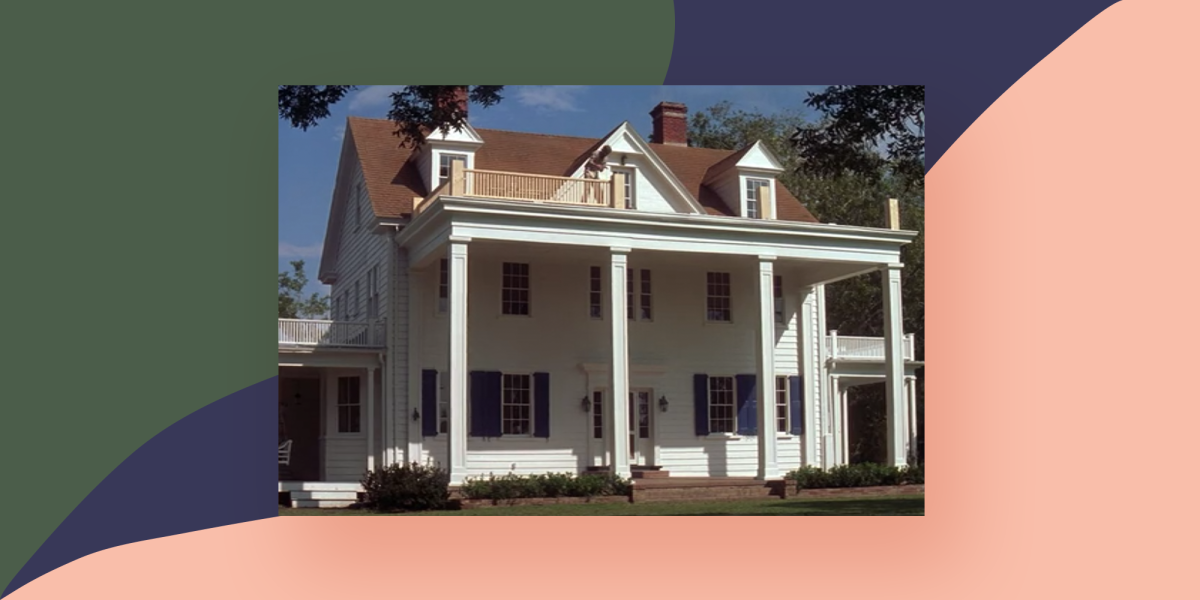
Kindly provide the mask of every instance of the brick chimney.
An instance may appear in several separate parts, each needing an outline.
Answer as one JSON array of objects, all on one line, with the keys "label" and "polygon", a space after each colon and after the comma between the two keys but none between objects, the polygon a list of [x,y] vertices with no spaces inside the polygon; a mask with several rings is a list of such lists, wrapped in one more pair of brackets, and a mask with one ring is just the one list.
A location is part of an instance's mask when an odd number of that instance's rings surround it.
[{"label": "brick chimney", "polygon": [[[468,113],[468,86],[454,86],[454,89],[441,99],[439,103],[442,107],[452,103],[457,103],[460,111],[462,112],[465,118]],[[443,102],[446,104],[441,104]]]},{"label": "brick chimney", "polygon": [[650,113],[653,120],[653,129],[650,141],[654,143],[683,146],[687,146],[687,106],[681,103],[669,102],[660,102]]}]

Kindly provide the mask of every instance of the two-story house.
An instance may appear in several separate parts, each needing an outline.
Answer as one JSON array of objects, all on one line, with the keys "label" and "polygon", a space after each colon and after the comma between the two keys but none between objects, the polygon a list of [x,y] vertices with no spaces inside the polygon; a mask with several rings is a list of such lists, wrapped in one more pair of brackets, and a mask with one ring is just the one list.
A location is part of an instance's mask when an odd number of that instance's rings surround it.
[{"label": "two-story house", "polygon": [[[281,489],[315,506],[355,487],[365,470],[401,461],[437,462],[449,470],[452,485],[474,476],[610,469],[625,477],[647,468],[685,477],[753,477],[770,481],[801,465],[833,466],[847,461],[846,394],[850,386],[883,381],[888,388],[888,461],[905,464],[915,439],[915,344],[901,329],[899,251],[916,233],[890,228],[821,224],[777,178],[783,168],[762,142],[734,152],[688,147],[686,106],[664,102],[655,107],[649,143],[625,121],[599,139],[480,129],[430,133],[417,151],[400,145],[389,120],[348,119],[318,277],[332,289],[332,321],[279,321]],[[885,338],[840,338],[824,326],[824,284],[874,271],[884,274]]]}]

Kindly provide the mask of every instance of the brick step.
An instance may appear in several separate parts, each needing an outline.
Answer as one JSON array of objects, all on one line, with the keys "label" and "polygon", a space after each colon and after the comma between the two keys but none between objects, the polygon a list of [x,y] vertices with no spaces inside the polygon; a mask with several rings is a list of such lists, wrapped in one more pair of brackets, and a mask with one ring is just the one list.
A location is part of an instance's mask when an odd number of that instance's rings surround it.
[{"label": "brick step", "polygon": [[670,477],[669,471],[659,470],[632,470],[632,479],[663,479]]}]

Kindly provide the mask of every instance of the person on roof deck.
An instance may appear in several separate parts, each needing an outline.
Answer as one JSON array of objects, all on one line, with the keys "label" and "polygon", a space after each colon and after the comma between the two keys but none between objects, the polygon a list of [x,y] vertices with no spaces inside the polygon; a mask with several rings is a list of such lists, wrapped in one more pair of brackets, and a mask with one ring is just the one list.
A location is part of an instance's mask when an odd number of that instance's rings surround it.
[{"label": "person on roof deck", "polygon": [[[610,146],[606,145],[592,154],[584,165],[584,179],[598,180],[601,173],[607,169],[606,160],[612,150]],[[596,194],[592,185],[585,185],[585,192],[583,202],[586,204],[592,203],[592,199]],[[596,197],[596,203],[605,204],[603,197]]]}]

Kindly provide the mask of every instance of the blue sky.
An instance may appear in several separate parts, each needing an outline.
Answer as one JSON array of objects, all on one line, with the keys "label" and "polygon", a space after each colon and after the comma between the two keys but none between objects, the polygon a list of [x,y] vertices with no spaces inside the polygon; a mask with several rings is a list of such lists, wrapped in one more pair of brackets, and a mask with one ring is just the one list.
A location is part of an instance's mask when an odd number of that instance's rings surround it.
[{"label": "blue sky", "polygon": [[[803,103],[808,93],[827,86],[506,86],[501,103],[488,108],[471,106],[471,124],[477,127],[552,134],[599,137],[627,119],[638,133],[647,138],[651,130],[650,110],[660,101],[683,102],[691,112],[705,109],[721,101],[730,101],[734,108],[769,113],[793,109],[812,116]],[[281,120],[278,124],[279,167],[279,270],[290,271],[289,261],[303,259],[311,281],[308,291],[328,293],[327,287],[315,281],[327,220],[345,120],[350,115],[384,119],[390,105],[390,94],[404,86],[361,86],[332,108],[330,118],[304,132]]]}]

